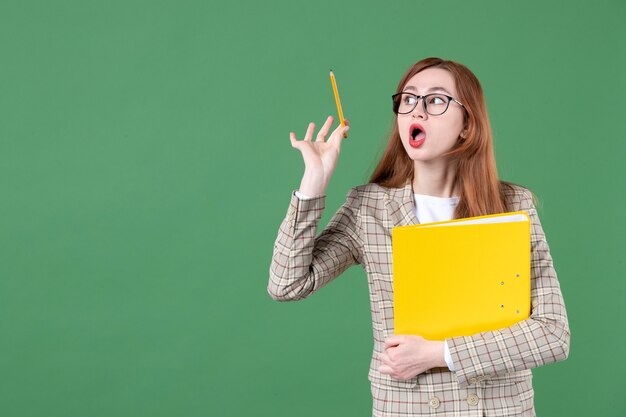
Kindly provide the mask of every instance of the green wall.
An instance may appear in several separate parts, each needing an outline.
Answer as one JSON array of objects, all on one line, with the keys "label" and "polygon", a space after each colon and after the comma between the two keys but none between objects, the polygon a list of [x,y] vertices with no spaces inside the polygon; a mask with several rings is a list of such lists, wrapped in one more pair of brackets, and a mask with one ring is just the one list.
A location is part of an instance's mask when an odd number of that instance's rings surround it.
[{"label": "green wall", "polygon": [[372,345],[368,292],[364,271],[356,267],[309,299],[295,303],[275,303],[266,293],[269,265],[277,229],[303,171],[302,159],[289,143],[289,130],[302,136],[309,121],[319,123],[335,111],[327,70],[334,68],[351,130],[329,190],[324,224],[352,187],[367,181],[391,124],[390,96],[406,68],[423,57],[440,56],[467,64],[483,83],[495,136],[500,177],[529,187],[541,198],[540,213],[565,297],[572,333],[570,359],[535,371],[536,409],[541,416],[626,416],[623,387],[624,307],[624,173],[626,118],[626,4],[622,1],[391,1],[236,1],[32,1],[0,0],[0,416],[368,416],[372,410],[367,374]]}]

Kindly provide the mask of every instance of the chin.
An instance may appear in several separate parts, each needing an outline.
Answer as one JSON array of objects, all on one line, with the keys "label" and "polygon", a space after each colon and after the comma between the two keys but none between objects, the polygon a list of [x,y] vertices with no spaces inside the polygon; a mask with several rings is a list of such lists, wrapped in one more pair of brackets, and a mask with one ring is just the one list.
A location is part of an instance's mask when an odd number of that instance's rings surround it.
[{"label": "chin", "polygon": [[410,154],[409,156],[412,161],[419,162],[428,162],[432,160],[432,158],[422,156],[412,157]]},{"label": "chin", "polygon": [[424,149],[418,148],[413,148],[407,145],[406,147],[405,145],[405,151],[409,158],[413,160],[418,160],[429,159],[429,157]]}]

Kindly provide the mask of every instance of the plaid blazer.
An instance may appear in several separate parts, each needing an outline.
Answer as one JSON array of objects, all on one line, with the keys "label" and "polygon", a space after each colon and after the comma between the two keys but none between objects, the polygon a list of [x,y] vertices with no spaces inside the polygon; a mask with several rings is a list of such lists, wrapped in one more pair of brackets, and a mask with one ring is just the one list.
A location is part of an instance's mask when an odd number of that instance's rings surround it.
[{"label": "plaid blazer", "polygon": [[[293,195],[285,218],[280,225],[271,263],[268,291],[274,300],[289,301],[305,298],[329,283],[354,263],[361,264],[367,274],[372,316],[374,347],[368,377],[372,384],[376,412],[377,392],[411,392],[411,400],[395,395],[399,407],[406,407],[407,401],[413,403],[413,415],[431,415],[435,408],[438,414],[466,416],[501,415],[534,415],[531,368],[565,359],[568,355],[570,334],[564,303],[548,246],[530,191],[520,186],[504,187],[508,211],[526,210],[531,220],[531,314],[529,318],[510,327],[465,337],[448,338],[447,342],[456,371],[452,372],[445,368],[434,368],[409,380],[399,380],[377,371],[381,364],[377,357],[384,349],[384,339],[394,333],[391,227],[419,223],[413,211],[414,201],[411,183],[402,188],[386,188],[372,183],[350,189],[346,201],[333,216],[324,230],[316,237],[316,229],[325,206],[325,196],[303,201]],[[385,402],[395,401],[388,397]]]}]

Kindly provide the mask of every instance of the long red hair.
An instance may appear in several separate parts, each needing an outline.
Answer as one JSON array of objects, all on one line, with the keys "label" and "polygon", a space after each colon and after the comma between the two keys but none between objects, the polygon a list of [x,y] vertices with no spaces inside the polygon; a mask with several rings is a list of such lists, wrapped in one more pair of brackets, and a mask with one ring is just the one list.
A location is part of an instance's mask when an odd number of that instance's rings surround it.
[{"label": "long red hair", "polygon": [[[466,67],[459,63],[438,58],[426,58],[412,65],[401,78],[396,92],[401,92],[407,83],[414,75],[427,68],[441,68],[451,72],[459,95],[457,99],[464,104],[466,110],[465,117],[467,132],[465,139],[459,138],[456,146],[445,155],[457,166],[455,182],[461,192],[459,202],[454,214],[454,218],[462,218],[507,212],[504,194],[504,187],[510,187],[511,183],[500,181],[498,177],[493,147],[493,138],[482,87],[474,74]],[[370,183],[376,183],[382,186],[395,188],[402,187],[413,180],[414,172],[414,164],[407,154],[402,144],[395,115],[393,121],[393,129],[385,150],[370,179]]]}]

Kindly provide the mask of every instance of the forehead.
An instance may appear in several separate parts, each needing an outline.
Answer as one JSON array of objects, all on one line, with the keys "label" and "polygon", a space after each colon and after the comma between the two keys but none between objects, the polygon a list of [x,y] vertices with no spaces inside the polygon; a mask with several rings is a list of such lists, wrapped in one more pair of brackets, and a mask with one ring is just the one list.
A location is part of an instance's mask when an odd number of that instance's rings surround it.
[{"label": "forehead", "polygon": [[435,87],[441,87],[451,94],[457,96],[454,78],[449,71],[441,68],[428,68],[416,74],[412,77],[409,80],[405,85],[403,90],[408,90],[413,92],[417,91],[418,94],[423,94]]}]

